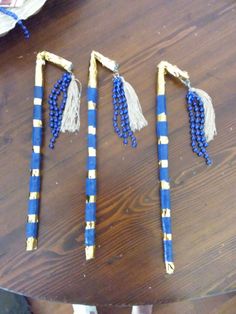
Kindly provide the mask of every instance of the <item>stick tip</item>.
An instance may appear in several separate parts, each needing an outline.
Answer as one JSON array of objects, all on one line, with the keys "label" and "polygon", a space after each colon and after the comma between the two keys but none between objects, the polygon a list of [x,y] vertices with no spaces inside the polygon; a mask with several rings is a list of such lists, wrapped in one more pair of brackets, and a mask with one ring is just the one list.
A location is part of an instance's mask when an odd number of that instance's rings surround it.
[{"label": "stick tip", "polygon": [[90,260],[94,258],[95,256],[95,246],[86,246],[85,249],[86,260]]},{"label": "stick tip", "polygon": [[26,239],[26,251],[32,251],[37,249],[37,239],[33,237],[30,237]]},{"label": "stick tip", "polygon": [[166,269],[166,273],[169,274],[173,274],[175,269],[174,263],[172,262],[167,262],[165,263]]}]

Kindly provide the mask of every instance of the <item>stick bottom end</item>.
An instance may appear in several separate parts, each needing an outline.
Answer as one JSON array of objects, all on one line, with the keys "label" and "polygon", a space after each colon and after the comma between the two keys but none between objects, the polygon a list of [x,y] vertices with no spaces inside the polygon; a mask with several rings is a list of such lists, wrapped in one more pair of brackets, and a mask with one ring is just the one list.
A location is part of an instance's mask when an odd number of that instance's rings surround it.
[{"label": "stick bottom end", "polygon": [[90,260],[94,258],[95,256],[95,246],[86,246],[85,249],[86,260]]}]

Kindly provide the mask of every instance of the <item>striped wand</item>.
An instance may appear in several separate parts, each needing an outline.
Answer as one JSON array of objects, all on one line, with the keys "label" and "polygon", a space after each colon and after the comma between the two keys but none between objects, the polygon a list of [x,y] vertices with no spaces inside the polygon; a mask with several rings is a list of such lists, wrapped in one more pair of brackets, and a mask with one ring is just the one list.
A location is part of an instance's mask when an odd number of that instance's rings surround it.
[{"label": "striped wand", "polygon": [[119,75],[118,70],[118,64],[114,61],[107,58],[97,52],[93,51],[91,54],[88,83],[87,97],[88,103],[88,151],[87,168],[86,191],[86,198],[85,219],[86,223],[85,230],[85,250],[86,260],[94,259],[95,249],[95,233],[96,211],[97,180],[96,171],[97,167],[96,162],[96,143],[97,99],[98,95],[97,86],[97,60],[105,67],[113,72],[113,89],[112,93],[113,111],[113,124],[114,130],[123,141],[124,146],[130,143],[132,148],[137,147],[137,141],[134,132],[141,129],[148,124],[143,115],[140,103],[134,88]]},{"label": "striped wand", "polygon": [[78,110],[75,117],[73,117],[69,111],[69,115],[71,119],[69,124],[67,123],[61,123],[68,117],[64,116],[65,111],[67,116],[69,108],[75,109],[73,106],[78,106],[78,99],[76,103],[70,99],[66,102],[67,94],[66,86],[68,86],[68,94],[72,88],[74,92],[76,90],[72,73],[72,63],[60,57],[48,52],[44,51],[37,54],[35,74],[34,99],[33,114],[32,143],[32,150],[30,170],[29,196],[28,205],[28,215],[26,227],[26,250],[31,251],[37,249],[39,217],[41,179],[40,181],[41,161],[42,135],[43,127],[43,119],[42,115],[43,111],[42,105],[43,99],[43,67],[46,63],[46,61],[58,66],[70,73],[64,75],[63,87],[59,88],[59,85],[54,88],[54,92],[52,94],[52,99],[50,100],[53,104],[53,110],[56,110],[56,101],[58,96],[63,90],[64,96],[62,105],[65,106],[63,117],[61,113],[61,118],[62,122],[60,121],[60,111],[57,115],[52,110],[52,118],[56,121],[52,124],[57,126],[57,130],[53,129],[54,134],[53,141],[49,146],[52,147],[60,130],[59,126],[63,127],[63,131],[68,131],[74,118],[78,120]]},{"label": "striped wand", "polygon": [[199,89],[193,88],[191,86],[188,73],[165,61],[163,61],[158,65],[157,104],[157,126],[156,126],[158,141],[159,178],[160,182],[160,199],[162,223],[163,241],[164,260],[166,268],[166,273],[171,274],[174,272],[172,235],[171,218],[170,184],[168,162],[168,126],[166,106],[165,85],[165,75],[168,73],[177,78],[189,89],[186,96],[187,100],[189,114],[190,124],[191,145],[194,153],[205,158],[207,165],[211,165],[211,160],[206,150],[209,141],[216,135],[215,118],[215,114],[210,96],[205,92]]},{"label": "striped wand", "polygon": [[95,233],[96,211],[96,197],[97,191],[96,170],[97,166],[96,147],[96,137],[97,115],[97,99],[98,95],[97,86],[97,60],[104,66],[114,72],[118,71],[118,65],[116,62],[105,57],[98,52],[92,51],[91,56],[89,69],[88,86],[87,92],[88,110],[88,147],[87,168],[86,191],[86,197],[85,220],[86,224],[85,229],[85,248],[86,260],[94,258],[95,250]]}]

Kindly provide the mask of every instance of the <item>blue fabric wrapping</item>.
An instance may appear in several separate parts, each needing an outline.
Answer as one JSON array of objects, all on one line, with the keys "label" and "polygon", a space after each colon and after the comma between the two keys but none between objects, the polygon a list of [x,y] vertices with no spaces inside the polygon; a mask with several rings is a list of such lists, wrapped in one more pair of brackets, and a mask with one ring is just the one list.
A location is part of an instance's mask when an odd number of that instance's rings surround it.
[{"label": "blue fabric wrapping", "polygon": [[173,245],[172,240],[167,240],[165,241],[164,242],[165,248],[164,252],[164,256],[165,262],[173,262]]},{"label": "blue fabric wrapping", "polygon": [[85,221],[87,222],[88,221],[96,221],[96,203],[86,203]]},{"label": "blue fabric wrapping", "polygon": [[33,108],[33,119],[41,120],[42,122],[42,105],[34,105]]},{"label": "blue fabric wrapping", "polygon": [[96,148],[96,135],[94,135],[88,134],[88,147],[91,147]]},{"label": "blue fabric wrapping", "polygon": [[40,176],[32,176],[30,177],[30,181],[29,188],[30,192],[39,192],[40,190]]},{"label": "blue fabric wrapping", "polygon": [[95,229],[85,229],[85,245],[87,246],[91,246],[95,245]]},{"label": "blue fabric wrapping", "polygon": [[157,133],[158,138],[160,136],[168,136],[168,125],[167,121],[158,121],[157,124],[157,129],[156,127]]},{"label": "blue fabric wrapping", "polygon": [[158,159],[161,160],[168,160],[168,144],[158,144]]},{"label": "blue fabric wrapping", "polygon": [[171,208],[170,195],[170,190],[164,190],[160,189],[160,194],[161,204],[161,208],[164,209],[169,209]]},{"label": "blue fabric wrapping", "polygon": [[88,156],[87,159],[87,170],[96,170],[96,157],[92,157]]},{"label": "blue fabric wrapping", "polygon": [[38,234],[38,223],[27,223],[26,226],[26,235],[27,239],[28,237],[32,237],[37,238]]},{"label": "blue fabric wrapping", "polygon": [[171,234],[172,232],[171,222],[171,218],[169,217],[162,217],[162,227],[163,233]]},{"label": "blue fabric wrapping", "polygon": [[97,122],[97,117],[96,119],[97,115],[97,111],[95,110],[88,110],[88,125],[91,126],[92,126],[96,128]]},{"label": "blue fabric wrapping", "polygon": [[41,155],[40,153],[36,153],[32,152],[31,159],[31,166],[30,164],[31,169],[40,169]]},{"label": "blue fabric wrapping", "polygon": [[164,95],[158,95],[157,98],[157,114],[166,113],[166,96]]},{"label": "blue fabric wrapping", "polygon": [[159,177],[162,182],[162,180],[169,181],[169,169],[167,168],[159,168]]},{"label": "blue fabric wrapping", "polygon": [[28,200],[28,213],[29,215],[33,214],[38,215],[39,213],[39,199],[34,199],[36,200]]},{"label": "blue fabric wrapping", "polygon": [[32,138],[32,145],[35,146],[41,146],[42,144],[42,128],[40,127],[33,127]]},{"label": "blue fabric wrapping", "polygon": [[96,179],[91,179],[87,178],[86,181],[86,195],[90,196],[91,195],[96,195]]},{"label": "blue fabric wrapping", "polygon": [[43,96],[43,87],[41,86],[34,86],[34,97],[37,98],[41,98],[42,100]]},{"label": "blue fabric wrapping", "polygon": [[87,100],[89,101],[93,101],[91,102],[97,103],[98,93],[98,92],[97,88],[88,87],[87,90]]}]

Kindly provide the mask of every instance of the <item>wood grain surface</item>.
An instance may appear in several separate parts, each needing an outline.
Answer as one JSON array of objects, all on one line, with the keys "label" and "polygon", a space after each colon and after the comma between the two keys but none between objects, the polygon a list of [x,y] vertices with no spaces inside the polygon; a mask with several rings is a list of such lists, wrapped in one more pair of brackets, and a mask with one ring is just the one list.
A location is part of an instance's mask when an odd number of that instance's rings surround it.
[{"label": "wood grain surface", "polygon": [[[236,297],[235,293],[229,293],[223,295],[207,297],[205,298],[193,300],[187,300],[180,302],[169,303],[163,304],[154,305],[152,314],[215,314],[235,314],[236,301]],[[33,314],[73,314],[72,306],[68,304],[57,303],[45,301],[29,299],[31,307]],[[122,307],[109,306],[105,307],[97,307],[98,314],[131,314],[131,307]]]},{"label": "wood grain surface", "polygon": [[[32,297],[63,302],[108,305],[152,304],[163,303],[233,291],[236,287],[236,240],[235,236],[236,204],[236,145],[236,91],[235,1],[143,0],[136,1],[88,0],[50,0],[41,12],[26,22],[31,32],[30,41],[24,41],[21,30],[17,29],[0,39],[0,211],[0,287]],[[36,51],[49,50],[74,62],[76,74],[86,88],[89,57],[92,49],[96,50],[120,63],[120,71],[138,92],[149,126],[138,134],[138,148],[134,150],[124,146],[112,130],[111,73],[99,67],[98,153],[98,181],[99,186],[97,218],[97,244],[96,259],[85,263],[83,242],[86,164],[87,109],[85,91],[82,100],[82,126],[79,135],[61,135],[53,153],[48,148],[50,132],[48,125],[44,133],[42,197],[40,218],[39,249],[33,253],[25,252],[25,227],[28,190],[35,59]],[[176,271],[172,276],[165,275],[163,263],[157,173],[157,145],[155,133],[156,64],[165,59],[190,73],[192,84],[207,91],[214,99],[218,130],[216,140],[210,144],[209,151],[215,164],[207,169],[202,158],[194,157],[189,144],[189,130],[184,87],[172,80],[168,80],[167,91],[170,135],[170,168],[172,192],[174,250]],[[62,72],[49,64],[46,70],[46,97],[52,85]],[[48,108],[45,100],[45,121],[48,115]]]}]

